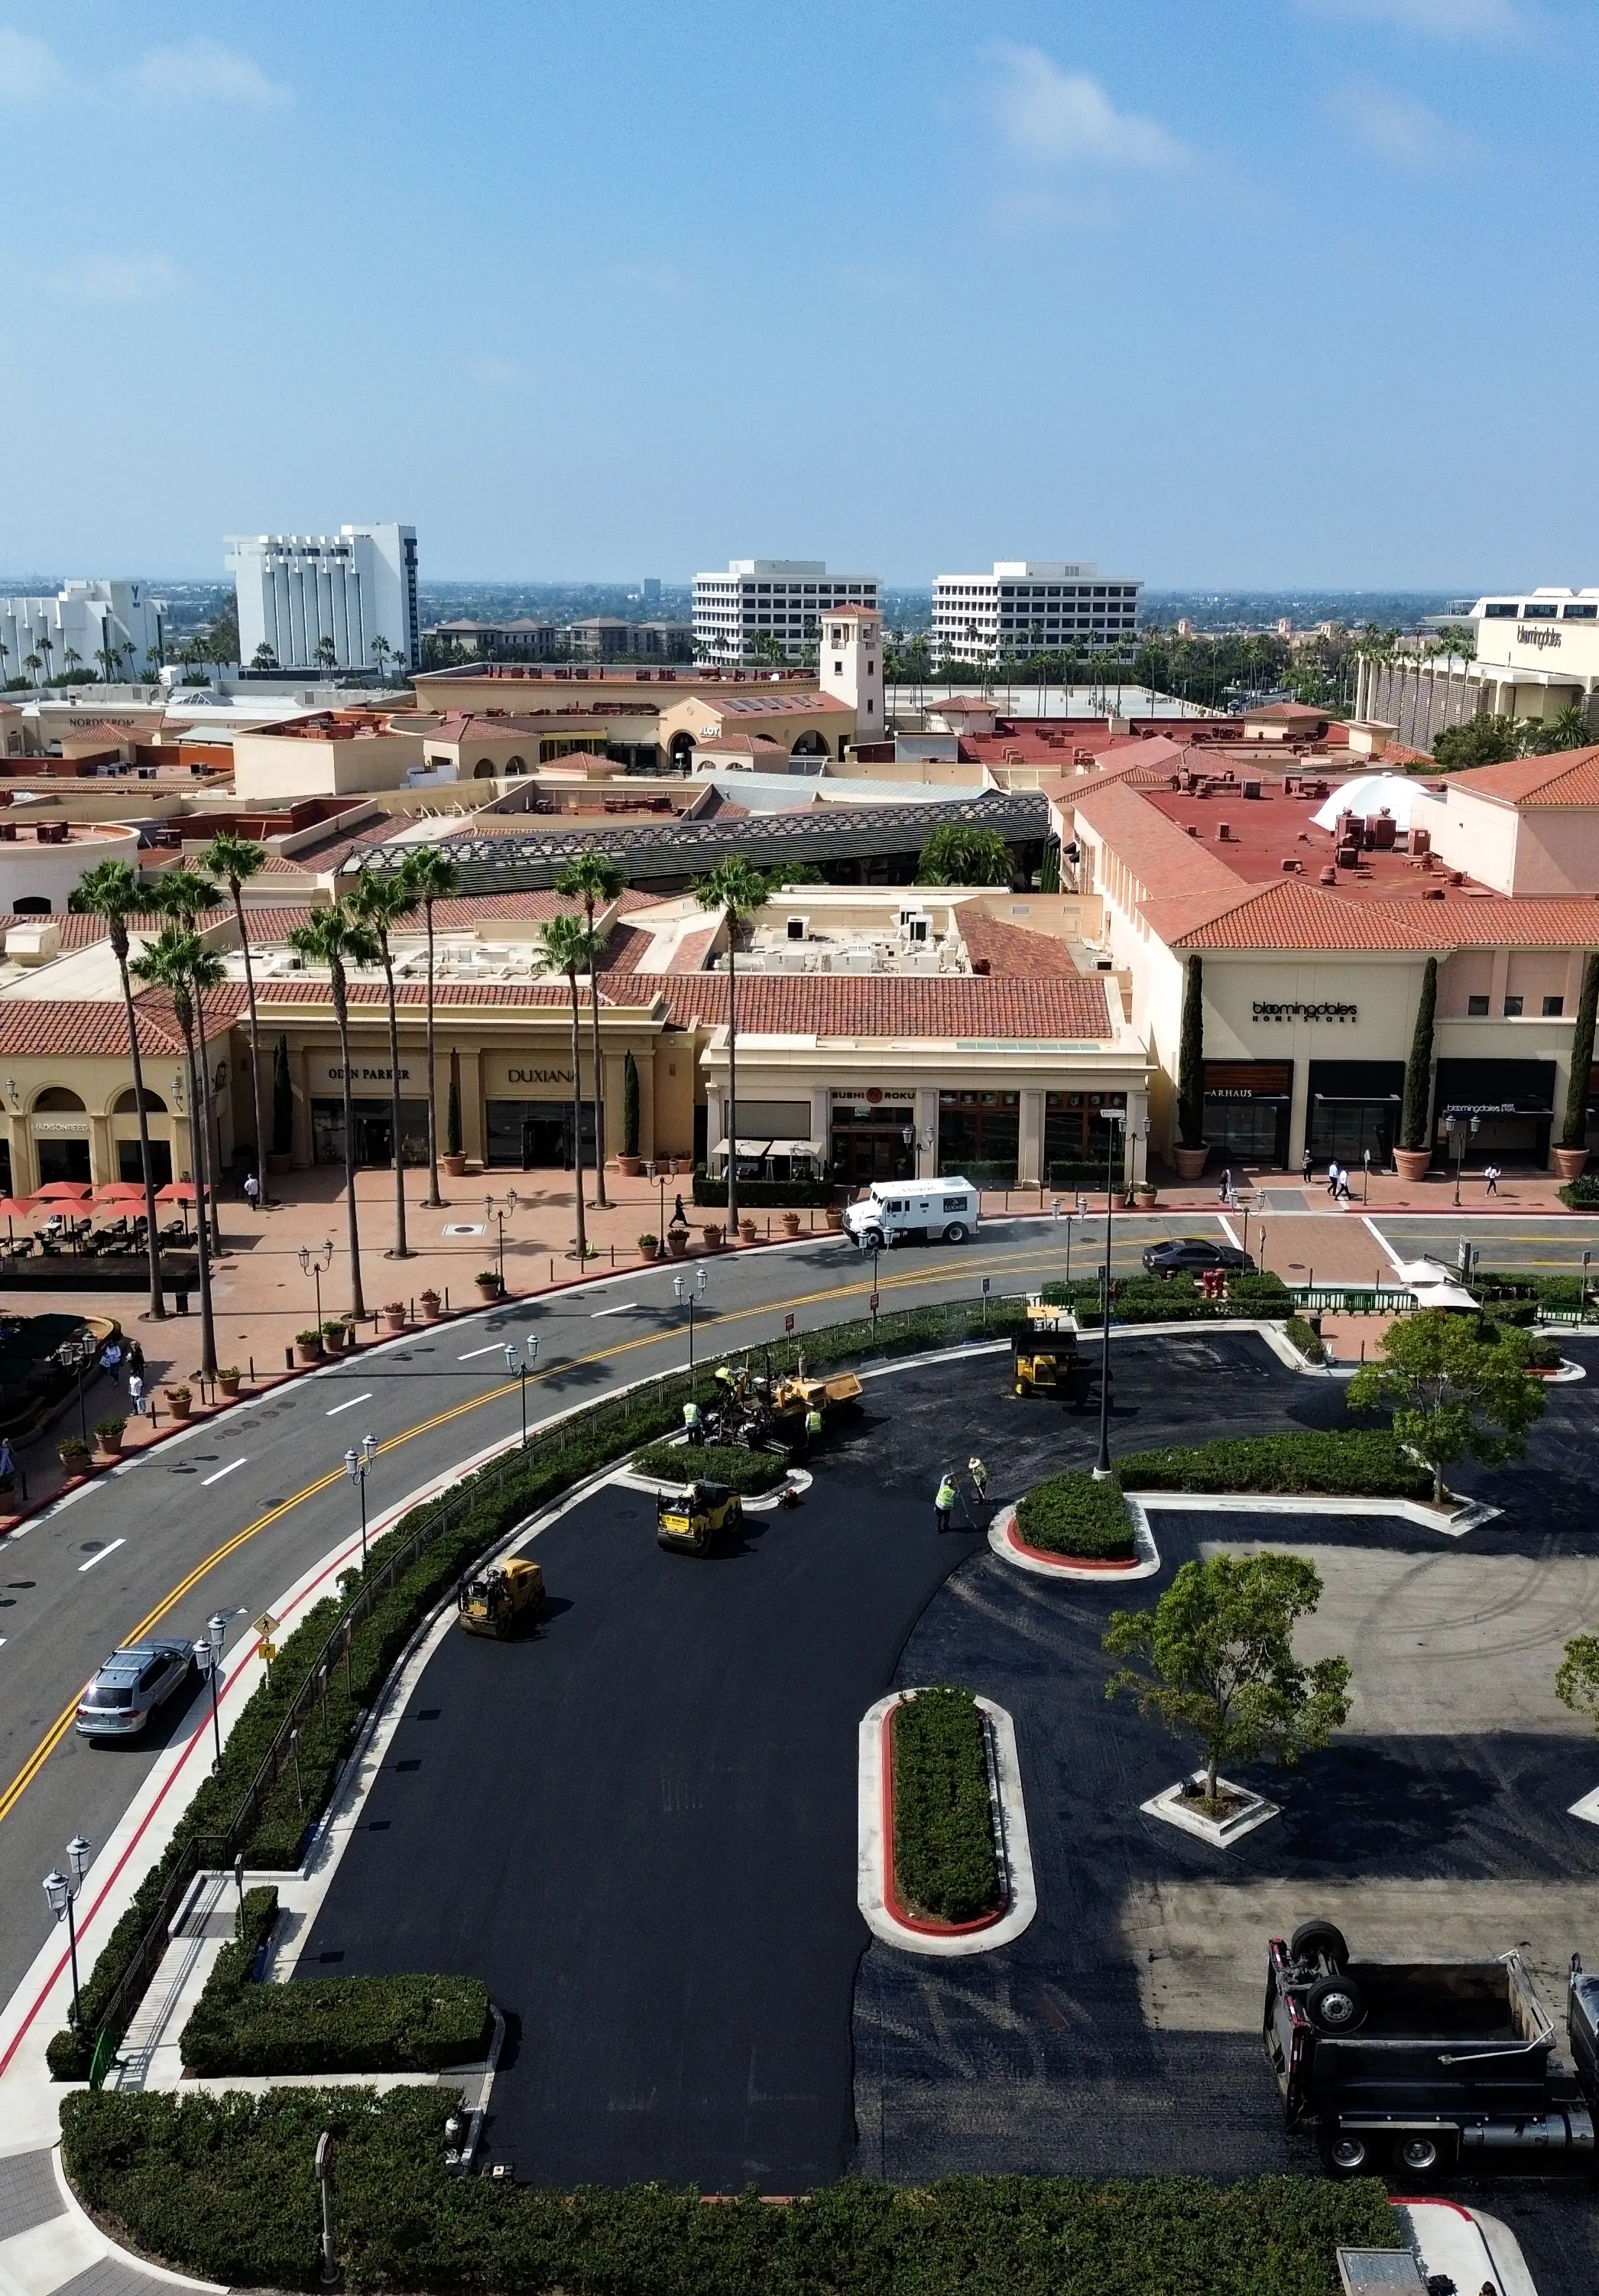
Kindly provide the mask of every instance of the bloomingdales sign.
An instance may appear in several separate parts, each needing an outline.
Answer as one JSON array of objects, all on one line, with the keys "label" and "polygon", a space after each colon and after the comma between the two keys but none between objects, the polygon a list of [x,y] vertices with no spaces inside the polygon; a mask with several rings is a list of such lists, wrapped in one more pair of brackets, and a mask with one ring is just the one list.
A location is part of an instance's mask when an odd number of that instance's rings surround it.
[{"label": "bloomingdales sign", "polygon": [[1520,644],[1536,648],[1559,648],[1562,643],[1562,633],[1556,628],[1523,624],[1517,633]]},{"label": "bloomingdales sign", "polygon": [[1257,1021],[1293,1021],[1354,1022],[1358,1018],[1358,1006],[1351,1003],[1287,1003],[1257,1001],[1252,1004],[1252,1017]]}]

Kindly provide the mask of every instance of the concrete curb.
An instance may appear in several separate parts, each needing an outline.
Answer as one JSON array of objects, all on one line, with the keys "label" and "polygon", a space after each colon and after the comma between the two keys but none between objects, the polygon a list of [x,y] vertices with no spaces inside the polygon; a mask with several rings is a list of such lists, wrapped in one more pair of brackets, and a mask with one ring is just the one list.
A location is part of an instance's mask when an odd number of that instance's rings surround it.
[{"label": "concrete curb", "polygon": [[126,2270],[170,2287],[202,2292],[202,2296],[231,2296],[227,2287],[176,2273],[148,2260],[112,2241],[79,2202],[66,2175],[60,2141],[52,2147],[52,2161],[57,2188],[62,2198],[65,2213],[86,2239],[93,2243],[103,2261],[119,2266]]},{"label": "concrete curb", "polygon": [[1040,1577],[1112,1587],[1155,1576],[1162,1568],[1162,1559],[1140,1501],[1129,1497],[1127,1503],[1131,1519],[1136,1552],[1133,1562],[1097,1562],[1088,1560],[1074,1561],[1024,1547],[1019,1542],[1016,1508],[1013,1505],[997,1512],[988,1528],[988,1543],[992,1552],[1008,1565]]},{"label": "concrete curb", "polygon": [[1214,1494],[1197,1492],[1147,1492],[1135,1495],[1137,1506],[1154,1511],[1366,1517],[1395,1519],[1456,1538],[1501,1515],[1504,1511],[1481,1502],[1465,1502],[1445,1520],[1428,1505],[1398,1497],[1362,1497],[1306,1494]]},{"label": "concrete curb", "polygon": [[1008,1945],[1026,1930],[1037,1912],[1037,1898],[1014,1725],[1008,1711],[980,1695],[976,1702],[989,1719],[999,1815],[999,1850],[1008,1878],[1008,1907],[999,1921],[980,1930],[940,1935],[910,1929],[896,1919],[885,1900],[885,1854],[884,1735],[887,1717],[906,1694],[897,1690],[875,1703],[862,1718],[858,1739],[858,1906],[874,1936],[901,1951],[941,1958],[967,1957]]}]

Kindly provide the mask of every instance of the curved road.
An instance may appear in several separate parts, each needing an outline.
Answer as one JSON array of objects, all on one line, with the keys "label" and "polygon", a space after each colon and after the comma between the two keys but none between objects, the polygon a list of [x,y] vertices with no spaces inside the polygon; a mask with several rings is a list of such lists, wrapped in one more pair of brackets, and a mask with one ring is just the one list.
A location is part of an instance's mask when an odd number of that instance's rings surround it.
[{"label": "curved road", "polygon": [[[164,1742],[184,1726],[176,1710],[136,1744],[90,1747],[71,1727],[78,1695],[109,1649],[146,1632],[197,1636],[217,1609],[246,1626],[352,1527],[355,1500],[343,1472],[343,1451],[370,1431],[379,1440],[367,1492],[373,1516],[518,1428],[520,1401],[500,1354],[504,1341],[537,1332],[542,1349],[528,1398],[530,1423],[624,1384],[687,1363],[687,1335],[668,1264],[607,1277],[420,1332],[253,1399],[85,1486],[0,1545],[0,2001],[11,1995],[51,1925],[40,1883],[76,1832],[103,1842]],[[779,1336],[789,1314],[798,1332],[866,1312],[872,1269],[844,1239],[818,1237],[795,1245],[706,1261],[710,1290],[697,1316],[698,1349],[707,1354]],[[909,1248],[883,1258],[879,1279],[885,1308],[974,1297],[986,1275],[996,1294],[1019,1292],[1064,1270],[1065,1230],[1047,1218],[990,1225],[966,1248]],[[1115,1264],[1130,1267],[1159,1224],[1144,1218],[1118,1229]],[[1075,1231],[1074,1266],[1092,1265],[1103,1230]]]}]

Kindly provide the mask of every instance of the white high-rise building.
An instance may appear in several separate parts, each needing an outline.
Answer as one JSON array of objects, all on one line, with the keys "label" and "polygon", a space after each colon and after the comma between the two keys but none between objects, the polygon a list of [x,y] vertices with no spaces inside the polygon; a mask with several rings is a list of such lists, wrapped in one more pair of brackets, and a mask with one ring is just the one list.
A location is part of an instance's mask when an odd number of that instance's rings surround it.
[{"label": "white high-rise building", "polygon": [[155,675],[161,658],[163,607],[143,581],[94,578],[68,581],[55,596],[0,598],[0,683],[23,678],[37,683],[81,668],[109,682]]},{"label": "white high-rise building", "polygon": [[404,669],[420,667],[415,529],[394,524],[342,525],[337,536],[267,535],[226,537],[226,565],[236,579],[241,666],[249,668],[263,646],[283,669],[377,668],[381,657],[373,645],[382,639],[389,660]]},{"label": "white high-rise building", "polygon": [[1073,648],[1080,652],[1119,645],[1134,636],[1140,581],[1124,577],[1105,577],[1089,562],[995,562],[991,573],[940,575],[934,585],[932,646],[935,662],[959,660],[981,665],[999,663],[1009,652],[1022,659],[1031,652]]},{"label": "white high-rise building", "polygon": [[[878,606],[878,578],[828,574],[824,562],[751,559],[730,562],[725,572],[697,573],[693,586],[693,635],[695,660],[704,664],[744,666],[769,659],[778,644],[792,657],[817,644],[820,617],[832,606]],[[772,643],[763,648],[760,642],[763,636]]]}]

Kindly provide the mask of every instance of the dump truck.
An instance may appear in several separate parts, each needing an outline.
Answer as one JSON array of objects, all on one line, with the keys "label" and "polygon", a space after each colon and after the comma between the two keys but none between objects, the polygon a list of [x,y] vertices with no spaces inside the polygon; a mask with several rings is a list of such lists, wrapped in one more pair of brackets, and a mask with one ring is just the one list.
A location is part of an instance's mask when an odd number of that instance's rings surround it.
[{"label": "dump truck", "polygon": [[506,1640],[524,1622],[530,1623],[543,1606],[545,1590],[542,1565],[526,1558],[517,1557],[490,1565],[465,1579],[457,1590],[458,1622],[465,1631]]},{"label": "dump truck", "polygon": [[1557,2060],[1557,2029],[1527,1964],[1514,1949],[1490,1960],[1354,1961],[1336,1925],[1318,1918],[1269,1943],[1262,2038],[1291,2129],[1314,2133],[1325,2168],[1335,2178],[1383,2173],[1413,2185],[1443,2181],[1464,2164],[1488,2170],[1522,2162],[1593,2169],[1595,2109],[1599,2107],[1599,1976],[1588,1976],[1573,1953],[1567,1982],[1566,2029],[1570,2064]]},{"label": "dump truck", "polygon": [[657,1495],[657,1540],[661,1546],[703,1555],[738,1524],[742,1512],[741,1498],[727,1486],[708,1480],[698,1480],[675,1492],[662,1491]]},{"label": "dump truck", "polygon": [[1065,1396],[1070,1393],[1078,1351],[1079,1326],[1075,1314],[1069,1308],[1048,1302],[1037,1292],[1027,1296],[1024,1327],[1012,1337],[1012,1371],[1014,1389],[1017,1396],[1038,1394]]}]

